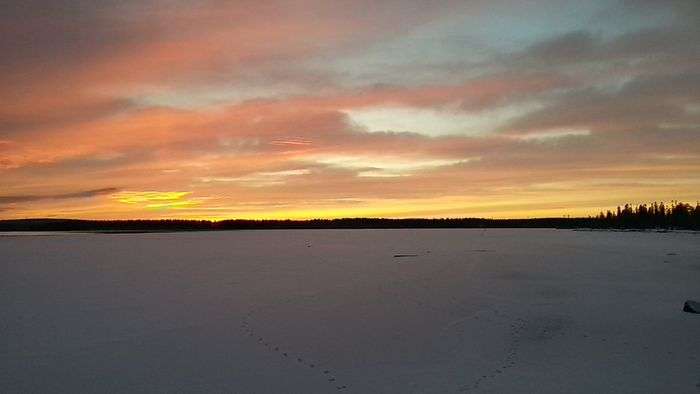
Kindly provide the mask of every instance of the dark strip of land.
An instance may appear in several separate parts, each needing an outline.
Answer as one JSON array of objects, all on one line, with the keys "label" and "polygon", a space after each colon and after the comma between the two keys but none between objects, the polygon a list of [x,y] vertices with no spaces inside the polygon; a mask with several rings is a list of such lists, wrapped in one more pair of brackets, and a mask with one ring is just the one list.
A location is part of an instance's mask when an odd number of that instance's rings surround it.
[{"label": "dark strip of land", "polygon": [[89,220],[63,219],[25,219],[0,221],[0,231],[81,231],[114,232],[169,231],[192,231],[270,229],[357,229],[426,228],[524,228],[528,227],[537,228],[578,228],[589,227],[593,224],[590,219],[570,219],[566,218],[546,219],[486,219],[470,218],[448,219],[394,219],[372,218],[346,218],[342,219],[284,220],[225,220],[221,221],[193,220]]}]

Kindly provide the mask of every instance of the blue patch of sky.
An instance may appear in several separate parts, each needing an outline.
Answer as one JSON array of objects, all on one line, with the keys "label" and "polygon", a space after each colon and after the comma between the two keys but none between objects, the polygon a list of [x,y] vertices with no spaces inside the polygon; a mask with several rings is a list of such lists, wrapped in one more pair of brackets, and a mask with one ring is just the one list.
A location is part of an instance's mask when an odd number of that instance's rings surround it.
[{"label": "blue patch of sky", "polygon": [[417,27],[405,35],[378,42],[367,48],[362,48],[346,54],[329,54],[313,59],[308,63],[316,67],[327,67],[342,77],[346,85],[357,86],[381,83],[403,85],[415,85],[435,83],[447,83],[472,78],[476,76],[502,71],[506,66],[494,60],[500,55],[526,50],[528,46],[574,31],[588,31],[604,40],[626,33],[667,24],[673,20],[673,14],[670,9],[660,8],[651,13],[624,4],[601,0],[564,2],[551,0],[541,1],[492,2],[487,5],[468,8]]}]

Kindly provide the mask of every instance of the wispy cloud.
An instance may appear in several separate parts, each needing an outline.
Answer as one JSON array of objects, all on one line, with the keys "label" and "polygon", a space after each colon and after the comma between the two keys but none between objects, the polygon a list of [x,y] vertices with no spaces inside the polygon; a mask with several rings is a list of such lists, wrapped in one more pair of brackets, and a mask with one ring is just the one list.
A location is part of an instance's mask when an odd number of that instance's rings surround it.
[{"label": "wispy cloud", "polygon": [[57,194],[29,195],[18,195],[0,196],[0,204],[23,203],[44,200],[58,200],[82,198],[88,198],[115,193],[119,190],[116,188],[100,188],[102,189],[97,189]]}]

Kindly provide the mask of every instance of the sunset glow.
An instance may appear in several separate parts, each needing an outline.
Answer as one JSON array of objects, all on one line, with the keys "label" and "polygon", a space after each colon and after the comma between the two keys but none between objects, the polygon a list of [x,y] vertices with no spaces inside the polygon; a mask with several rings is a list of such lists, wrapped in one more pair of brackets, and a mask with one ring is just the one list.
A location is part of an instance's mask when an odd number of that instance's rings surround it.
[{"label": "sunset glow", "polygon": [[12,0],[0,17],[0,215],[1,219],[39,217],[102,219],[157,218],[228,219],[375,217],[529,217],[595,214],[614,205],[676,199],[694,203],[700,195],[700,8],[698,1],[601,1],[470,2],[356,1],[176,2],[162,1],[86,2],[61,0],[48,4]]}]

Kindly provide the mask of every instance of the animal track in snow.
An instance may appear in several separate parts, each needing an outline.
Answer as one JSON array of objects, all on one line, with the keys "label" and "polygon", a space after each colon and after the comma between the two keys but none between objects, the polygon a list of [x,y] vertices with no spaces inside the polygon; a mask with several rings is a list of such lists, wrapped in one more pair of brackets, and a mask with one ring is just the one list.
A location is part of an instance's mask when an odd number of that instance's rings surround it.
[{"label": "animal track in snow", "polygon": [[[521,318],[509,319],[506,314],[495,309],[491,311],[494,316],[500,319],[506,319],[511,320],[509,333],[510,341],[508,346],[505,350],[506,356],[497,367],[493,368],[488,372],[479,376],[472,384],[461,386],[459,389],[460,392],[467,392],[479,389],[482,384],[494,379],[516,365],[522,334],[527,326],[527,322]],[[473,318],[478,320],[478,315]]]},{"label": "animal track in snow", "polygon": [[[336,391],[343,391],[348,389],[348,385],[340,383],[330,369],[317,369],[319,364],[300,354],[293,355],[294,353],[282,344],[276,343],[268,338],[259,335],[253,327],[254,316],[268,309],[279,305],[279,304],[263,307],[254,308],[247,313],[241,325],[241,327],[245,335],[254,339],[256,343],[273,352],[279,353],[283,357],[287,359],[291,357],[295,364],[318,370],[320,377],[330,384],[334,385]],[[290,303],[295,300],[289,298],[284,304]]]}]

